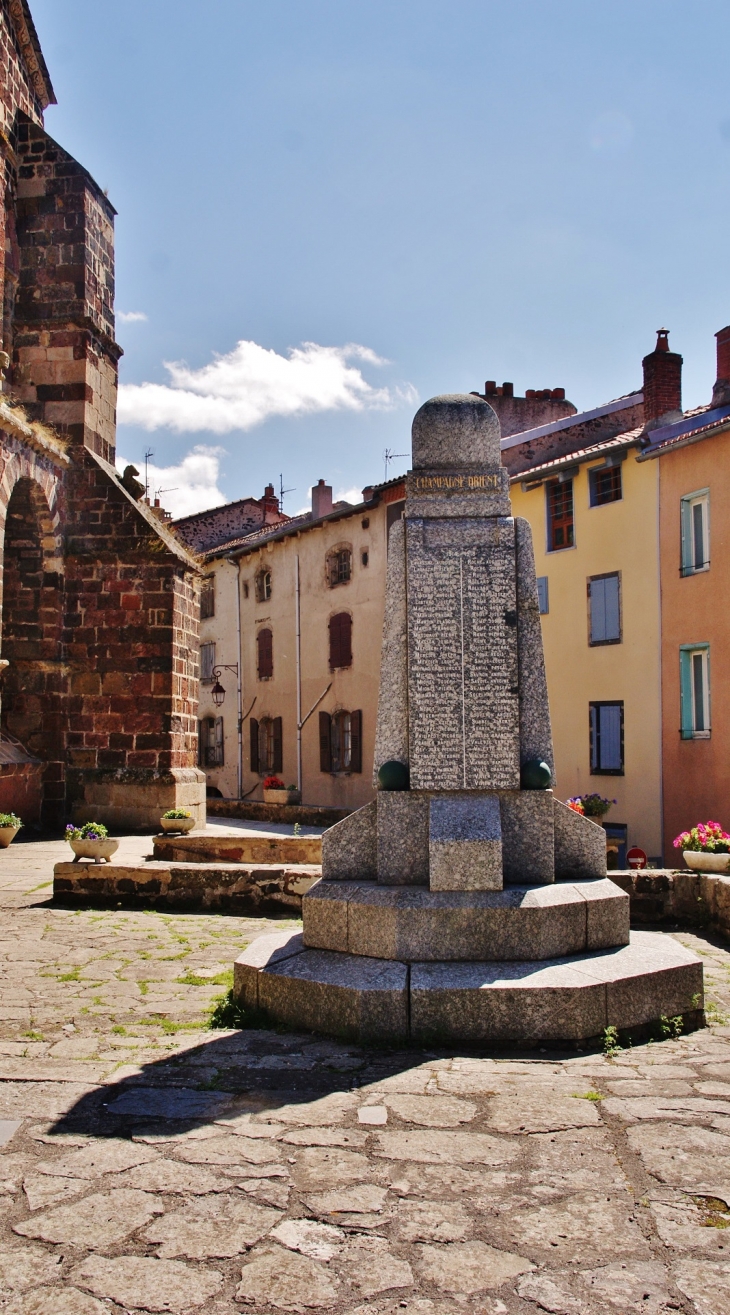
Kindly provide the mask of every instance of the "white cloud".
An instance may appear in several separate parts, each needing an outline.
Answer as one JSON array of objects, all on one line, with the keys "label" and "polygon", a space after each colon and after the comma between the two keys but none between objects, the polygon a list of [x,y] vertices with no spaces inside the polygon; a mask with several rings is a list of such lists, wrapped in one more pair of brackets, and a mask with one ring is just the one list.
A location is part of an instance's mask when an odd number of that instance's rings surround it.
[{"label": "white cloud", "polygon": [[[218,486],[220,459],[225,452],[224,448],[199,445],[188,452],[177,465],[164,467],[148,464],[149,493],[150,501],[159,495],[161,504],[175,518],[224,504],[229,500]],[[127,464],[133,464],[140,472],[140,481],[144,482],[144,463],[139,461],[131,463],[124,457],[117,455],[117,468],[122,472]]]},{"label": "white cloud", "polygon": [[124,323],[142,322],[146,322],[148,318],[147,314],[141,311],[134,311],[126,312],[118,311],[116,314],[117,319]]},{"label": "white cloud", "polygon": [[120,385],[118,418],[120,423],[140,426],[149,431],[167,427],[177,432],[211,431],[220,434],[236,430],[248,430],[272,416],[292,416],[335,410],[390,409],[402,402],[413,403],[418,396],[410,384],[396,389],[371,385],[355,362],[371,366],[387,364],[369,348],[355,344],[331,348],[308,342],[289,350],[286,357],[250,341],[240,340],[230,353],[217,357],[202,369],[192,370],[183,362],[165,362],[171,381],[166,385],[150,383]]},{"label": "white cloud", "polygon": [[354,487],[343,491],[336,492],[333,498],[333,502],[343,501],[351,504],[356,505],[362,502],[362,489]]}]

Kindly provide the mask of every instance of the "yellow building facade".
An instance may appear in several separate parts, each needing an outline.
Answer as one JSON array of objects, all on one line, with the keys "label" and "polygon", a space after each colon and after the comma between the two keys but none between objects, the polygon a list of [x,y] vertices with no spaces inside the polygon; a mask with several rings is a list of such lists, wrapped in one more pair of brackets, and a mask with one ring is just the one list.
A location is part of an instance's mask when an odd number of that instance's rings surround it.
[{"label": "yellow building facade", "polygon": [[561,799],[594,792],[617,801],[605,818],[610,834],[621,842],[621,867],[627,847],[638,846],[656,861],[662,854],[660,572],[658,502],[657,463],[636,462],[641,449],[636,432],[558,459],[511,480],[512,512],[528,520],[532,528],[541,601],[543,635],[555,754],[556,792]]}]

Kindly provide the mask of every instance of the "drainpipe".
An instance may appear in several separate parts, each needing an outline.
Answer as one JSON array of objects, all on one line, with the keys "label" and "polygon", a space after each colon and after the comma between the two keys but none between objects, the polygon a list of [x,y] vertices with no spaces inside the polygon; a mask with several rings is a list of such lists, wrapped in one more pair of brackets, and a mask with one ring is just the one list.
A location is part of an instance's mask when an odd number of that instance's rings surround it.
[{"label": "drainpipe", "polygon": [[296,710],[297,732],[297,789],[301,794],[302,788],[302,713],[301,690],[301,635],[300,612],[300,579],[299,556],[298,553],[295,557],[295,618],[296,640]]},{"label": "drainpipe", "polygon": [[228,562],[236,567],[237,574],[236,583],[237,605],[237,734],[238,738],[237,749],[237,797],[239,801],[243,798],[242,788],[243,782],[243,741],[242,686],[243,673],[241,631],[241,593],[240,570],[240,558],[228,557]]}]

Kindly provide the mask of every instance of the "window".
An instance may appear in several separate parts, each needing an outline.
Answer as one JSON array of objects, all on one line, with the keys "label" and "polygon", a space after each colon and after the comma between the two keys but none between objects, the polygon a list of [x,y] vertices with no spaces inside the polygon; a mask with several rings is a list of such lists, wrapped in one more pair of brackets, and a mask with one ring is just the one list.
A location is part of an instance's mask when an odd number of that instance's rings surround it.
[{"label": "window", "polygon": [[622,486],[621,465],[594,468],[589,470],[589,486],[590,506],[593,507],[602,505],[622,499]]},{"label": "window", "polygon": [[215,616],[215,575],[210,575],[203,578],[201,590],[201,619],[206,619]]},{"label": "window", "polygon": [[270,629],[266,628],[259,631],[256,638],[257,648],[257,673],[260,680],[273,678],[273,635]]},{"label": "window", "polygon": [[537,577],[537,586],[539,610],[541,614],[549,614],[549,599],[548,576]]},{"label": "window", "polygon": [[198,722],[198,765],[202,767],[224,766],[224,725],[222,717],[207,717]]},{"label": "window", "polygon": [[369,554],[368,550],[362,550],[361,555],[361,563],[363,567],[367,567],[369,563]]},{"label": "window", "polygon": [[329,621],[329,665],[331,670],[349,667],[352,663],[352,619],[349,613],[343,612],[332,616]]},{"label": "window", "polygon": [[251,771],[265,776],[271,773],[281,773],[283,768],[282,719],[265,717],[260,721],[250,718],[250,763]]},{"label": "window", "polygon": [[613,573],[589,578],[587,585],[589,613],[589,644],[598,645],[621,642],[620,603],[620,573]]},{"label": "window", "polygon": [[330,552],[327,557],[327,576],[328,584],[332,588],[349,581],[352,573],[352,555],[350,547],[341,547]]},{"label": "window", "polygon": [[264,602],[270,600],[272,589],[271,570],[264,568],[258,572],[255,578],[255,594],[257,602]]},{"label": "window", "polygon": [[681,574],[685,576],[708,570],[710,565],[709,542],[709,490],[705,489],[681,498]]},{"label": "window", "polygon": [[623,702],[593,702],[589,704],[590,720],[590,752],[591,774],[623,775],[624,769]]},{"label": "window", "polygon": [[200,644],[201,674],[200,678],[202,682],[210,683],[213,679],[213,670],[216,664],[215,659],[215,652],[216,646],[214,642],[209,642]]},{"label": "window", "polygon": [[574,546],[573,497],[573,479],[568,479],[563,482],[551,482],[546,485],[548,516],[548,551],[555,551]]},{"label": "window", "polygon": [[627,867],[628,829],[627,824],[613,823],[603,823],[606,834],[607,864],[608,870],[620,870],[625,871]]},{"label": "window", "polygon": [[320,744],[320,770],[327,773],[350,772],[360,773],[362,769],[362,711],[347,712],[341,710],[330,714],[320,711],[319,718]]},{"label": "window", "polygon": [[710,690],[709,645],[705,644],[680,646],[680,655],[681,735],[683,739],[710,737]]}]

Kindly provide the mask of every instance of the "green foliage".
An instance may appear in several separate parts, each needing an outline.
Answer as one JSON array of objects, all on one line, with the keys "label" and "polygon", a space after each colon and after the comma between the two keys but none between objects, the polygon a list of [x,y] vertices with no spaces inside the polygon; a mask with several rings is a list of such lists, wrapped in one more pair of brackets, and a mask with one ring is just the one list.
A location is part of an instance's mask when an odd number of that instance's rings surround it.
[{"label": "green foliage", "polygon": [[214,985],[232,987],[233,979],[233,969],[227,969],[213,976],[200,976],[189,969],[184,975],[177,978],[176,982],[180,984],[196,986],[207,986]]},{"label": "green foliage", "polygon": [[682,1015],[671,1017],[661,1016],[658,1027],[660,1039],[663,1040],[680,1037],[682,1035],[684,1022]]},{"label": "green foliage", "polygon": [[619,1038],[618,1029],[614,1026],[607,1026],[603,1032],[603,1053],[608,1056],[612,1056],[619,1052],[622,1048]]},{"label": "green foliage", "polygon": [[232,987],[225,994],[218,997],[211,1002],[211,1009],[209,1017],[209,1028],[214,1029],[241,1029],[264,1028],[271,1025],[263,1010],[248,1010],[234,998]]},{"label": "green foliage", "polygon": [[162,815],[162,820],[178,820],[190,818],[192,815],[188,810],[182,809],[170,809]]},{"label": "green foliage", "polygon": [[80,827],[76,827],[71,824],[67,824],[65,834],[67,840],[90,839],[88,840],[103,839],[108,838],[108,831],[105,825],[97,822],[87,822]]},{"label": "green foliage", "polygon": [[12,813],[0,813],[0,828],[10,828],[10,827],[19,829],[23,827],[23,823],[20,817]]},{"label": "green foliage", "polygon": [[582,1099],[594,1102],[598,1102],[602,1101],[603,1097],[600,1093],[594,1090],[589,1090],[588,1092],[582,1093],[573,1093],[575,1099]]}]

